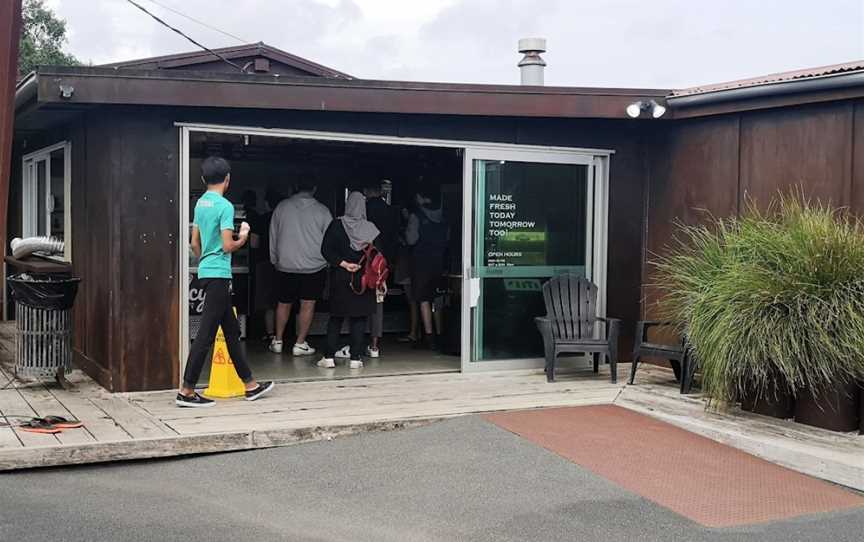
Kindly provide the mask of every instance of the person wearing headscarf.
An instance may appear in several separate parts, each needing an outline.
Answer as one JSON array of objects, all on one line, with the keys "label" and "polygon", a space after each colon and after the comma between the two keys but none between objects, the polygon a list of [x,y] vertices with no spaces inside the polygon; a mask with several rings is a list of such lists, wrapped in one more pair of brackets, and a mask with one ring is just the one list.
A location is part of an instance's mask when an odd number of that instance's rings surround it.
[{"label": "person wearing headscarf", "polygon": [[330,308],[330,315],[327,327],[327,341],[324,357],[318,362],[318,366],[324,368],[335,368],[335,355],[338,348],[340,331],[345,320],[349,320],[350,338],[350,368],[358,369],[363,367],[362,354],[366,348],[364,343],[367,320],[376,310],[375,290],[367,290],[361,294],[355,293],[354,289],[359,290],[362,271],[360,264],[364,248],[371,244],[375,244],[380,235],[379,229],[366,218],[366,199],[361,192],[352,192],[347,199],[344,215],[332,221],[325,233],[320,252],[331,267],[329,304]]}]

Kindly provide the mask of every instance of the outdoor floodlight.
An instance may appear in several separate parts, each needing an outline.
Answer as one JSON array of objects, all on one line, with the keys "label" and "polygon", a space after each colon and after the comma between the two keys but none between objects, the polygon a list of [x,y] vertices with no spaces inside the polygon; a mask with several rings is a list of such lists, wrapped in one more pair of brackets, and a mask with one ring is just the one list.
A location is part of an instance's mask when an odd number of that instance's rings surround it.
[{"label": "outdoor floodlight", "polygon": [[650,111],[652,118],[660,118],[666,113],[666,107],[653,100],[642,100],[629,104],[626,108],[626,112],[629,117],[634,118],[640,117],[643,111]]}]

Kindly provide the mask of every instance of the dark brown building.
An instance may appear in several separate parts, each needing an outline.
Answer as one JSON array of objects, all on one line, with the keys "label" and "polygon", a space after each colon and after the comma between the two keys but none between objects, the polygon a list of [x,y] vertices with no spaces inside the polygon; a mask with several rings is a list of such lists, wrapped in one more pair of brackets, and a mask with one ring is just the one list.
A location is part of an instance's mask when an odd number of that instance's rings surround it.
[{"label": "dark brown building", "polygon": [[[314,175],[319,181],[318,198],[338,216],[346,191],[374,179],[391,181],[393,203],[408,202],[418,189],[433,189],[440,197],[452,231],[447,284],[440,309],[451,356],[383,358],[376,370],[397,372],[498,369],[537,366],[539,336],[530,320],[543,309],[537,289],[544,279],[562,271],[582,272],[601,287],[601,311],[626,320],[622,351],[629,349],[633,324],[649,306],[642,302],[647,253],[663,249],[673,219],[698,220],[700,207],[722,215],[739,212],[746,193],[765,201],[779,188],[801,185],[807,193],[859,208],[861,137],[855,137],[864,66],[849,65],[689,91],[444,84],[362,80],[260,44],[218,51],[244,71],[202,52],[95,67],[41,68],[18,85],[8,227],[12,235],[61,234],[67,242],[66,258],[83,282],[76,306],[75,357],[78,365],[112,391],[175,387],[195,321],[194,263],[187,255],[191,204],[200,190],[196,166],[205,155],[220,154],[232,160],[232,202],[249,192],[257,196],[252,208],[237,208],[237,216],[266,211],[265,193],[288,192],[299,176]],[[281,378],[316,378],[311,363],[268,355],[252,338],[262,309],[254,249],[235,258],[236,302],[246,324],[253,367]],[[396,294],[388,303],[388,331],[404,331],[404,302]]]}]

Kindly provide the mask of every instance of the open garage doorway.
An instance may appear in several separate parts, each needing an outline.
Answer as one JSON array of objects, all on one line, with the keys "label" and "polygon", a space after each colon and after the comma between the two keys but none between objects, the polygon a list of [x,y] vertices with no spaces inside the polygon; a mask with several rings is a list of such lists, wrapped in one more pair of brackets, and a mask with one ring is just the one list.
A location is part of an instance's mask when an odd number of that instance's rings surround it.
[{"label": "open garage doorway", "polygon": [[[200,131],[192,131],[188,139],[188,229],[196,202],[206,189],[198,177],[202,159],[213,154],[228,159],[232,165],[231,184],[227,198],[234,204],[236,227],[244,220],[252,225],[251,243],[232,256],[233,294],[248,360],[255,375],[261,379],[298,380],[459,371],[462,342],[462,290],[463,148],[370,143]],[[449,249],[445,255],[444,271],[434,287],[433,318],[437,335],[436,349],[416,348],[413,342],[420,330],[411,323],[420,319],[410,293],[410,247],[405,244],[392,264],[393,273],[383,305],[384,322],[379,358],[366,358],[363,370],[349,370],[345,359],[337,361],[336,370],[316,367],[320,355],[293,357],[290,346],[295,338],[297,306],[287,325],[284,338],[287,346],[281,355],[268,351],[268,336],[273,326],[274,280],[269,251],[269,215],[280,200],[291,197],[303,177],[313,177],[319,185],[314,197],[329,209],[334,218],[342,215],[348,193],[373,184],[381,185],[384,198],[407,223],[414,208],[414,196],[419,192],[433,194],[433,205],[441,210],[449,233]],[[203,298],[197,284],[197,259],[190,252],[188,259],[188,320],[185,343],[195,338]],[[308,343],[323,352],[329,309],[326,285],[316,306]]]}]

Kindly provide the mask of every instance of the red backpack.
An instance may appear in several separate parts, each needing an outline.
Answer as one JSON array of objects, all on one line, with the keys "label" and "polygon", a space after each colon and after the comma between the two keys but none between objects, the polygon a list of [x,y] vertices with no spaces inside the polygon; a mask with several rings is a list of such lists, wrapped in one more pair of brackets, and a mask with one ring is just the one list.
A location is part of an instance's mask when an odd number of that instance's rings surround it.
[{"label": "red backpack", "polygon": [[376,248],[370,244],[363,249],[363,255],[358,263],[361,267],[360,287],[356,289],[354,278],[352,273],[351,288],[354,293],[360,295],[364,293],[367,289],[380,290],[386,291],[386,281],[390,272],[389,265],[383,254]]}]

